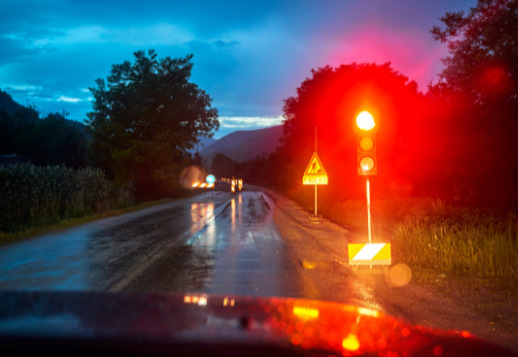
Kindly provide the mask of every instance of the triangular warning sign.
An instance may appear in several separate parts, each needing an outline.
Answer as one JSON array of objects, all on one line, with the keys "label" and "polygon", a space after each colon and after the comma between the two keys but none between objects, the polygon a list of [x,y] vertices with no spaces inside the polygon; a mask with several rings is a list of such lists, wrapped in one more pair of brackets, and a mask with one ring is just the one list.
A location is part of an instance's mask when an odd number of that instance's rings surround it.
[{"label": "triangular warning sign", "polygon": [[304,176],[327,176],[327,174],[316,152],[315,151],[308,165],[304,174]]}]

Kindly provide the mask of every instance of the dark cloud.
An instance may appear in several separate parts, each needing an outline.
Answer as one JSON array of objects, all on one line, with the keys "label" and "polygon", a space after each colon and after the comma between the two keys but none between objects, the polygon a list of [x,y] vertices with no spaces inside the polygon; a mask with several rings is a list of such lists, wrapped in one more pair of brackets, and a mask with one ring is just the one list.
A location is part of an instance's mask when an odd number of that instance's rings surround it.
[{"label": "dark cloud", "polygon": [[212,42],[216,47],[224,49],[234,47],[239,45],[241,43],[238,41],[231,41],[217,40]]},{"label": "dark cloud", "polygon": [[0,37],[0,66],[10,63],[16,63],[20,61],[24,61],[28,59],[37,55],[39,51],[38,49],[28,49],[22,46],[19,41],[4,37]]}]

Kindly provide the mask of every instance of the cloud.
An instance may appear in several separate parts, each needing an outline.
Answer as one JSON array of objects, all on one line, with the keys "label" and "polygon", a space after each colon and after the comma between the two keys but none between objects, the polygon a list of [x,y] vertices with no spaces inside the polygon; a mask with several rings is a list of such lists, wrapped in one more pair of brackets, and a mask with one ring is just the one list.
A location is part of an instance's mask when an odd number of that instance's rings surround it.
[{"label": "cloud", "polygon": [[12,93],[30,93],[32,94],[37,91],[41,91],[42,87],[40,86],[26,85],[7,85],[6,88],[8,90]]},{"label": "cloud", "polygon": [[58,102],[76,103],[83,101],[83,100],[79,98],[75,98],[64,96],[63,95],[58,98],[57,99]]},{"label": "cloud", "polygon": [[194,36],[187,30],[181,27],[166,23],[155,24],[157,25],[145,26],[136,26],[104,25],[66,26],[49,30],[37,31],[33,28],[21,31],[5,33],[0,38],[0,46],[5,47],[10,47],[22,49],[39,49],[53,47],[65,48],[64,47],[80,46],[88,44],[105,45],[116,43],[133,46],[143,46],[147,48],[158,45],[181,45],[186,42],[194,40]]},{"label": "cloud", "polygon": [[75,28],[63,29],[55,32],[51,34],[34,39],[33,44],[37,47],[42,47],[50,45],[68,45],[90,43],[97,43],[104,42],[103,38],[108,30],[100,26],[84,26]]},{"label": "cloud", "polygon": [[144,46],[147,48],[158,45],[177,46],[183,45],[186,42],[194,40],[195,36],[187,29],[183,27],[168,23],[160,23],[151,26],[114,28],[109,30],[106,35],[106,39],[110,42],[118,42],[138,46]]},{"label": "cloud", "polygon": [[268,117],[264,116],[264,117],[259,116],[241,117],[236,116],[232,117],[225,116],[218,118],[221,128],[244,129],[254,129],[262,127],[268,127],[272,126],[281,125],[284,119],[282,116]]},{"label": "cloud", "polygon": [[7,34],[0,36],[0,66],[5,65],[9,63],[15,63],[18,61],[28,59],[38,54],[38,50],[26,48],[22,42],[14,36],[10,34]]}]

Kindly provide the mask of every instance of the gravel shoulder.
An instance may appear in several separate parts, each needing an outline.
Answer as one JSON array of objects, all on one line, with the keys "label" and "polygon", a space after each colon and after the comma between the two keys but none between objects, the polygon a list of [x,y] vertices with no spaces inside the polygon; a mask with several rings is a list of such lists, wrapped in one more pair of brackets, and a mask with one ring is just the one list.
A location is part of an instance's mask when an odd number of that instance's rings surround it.
[{"label": "gravel shoulder", "polygon": [[355,271],[348,265],[347,244],[354,235],[346,229],[326,220],[320,224],[310,223],[307,212],[295,202],[270,190],[261,189],[273,198],[276,204],[274,211],[274,220],[291,253],[292,259],[298,261],[306,287],[303,298],[326,300],[352,304],[376,309],[385,313],[405,320],[413,324],[448,330],[463,330],[468,331],[481,338],[510,349],[518,353],[518,298],[509,292],[487,285],[473,284],[437,273],[437,277],[426,281],[413,278],[406,284],[394,284],[390,278],[391,269],[384,270],[380,268],[371,269],[365,268]]}]

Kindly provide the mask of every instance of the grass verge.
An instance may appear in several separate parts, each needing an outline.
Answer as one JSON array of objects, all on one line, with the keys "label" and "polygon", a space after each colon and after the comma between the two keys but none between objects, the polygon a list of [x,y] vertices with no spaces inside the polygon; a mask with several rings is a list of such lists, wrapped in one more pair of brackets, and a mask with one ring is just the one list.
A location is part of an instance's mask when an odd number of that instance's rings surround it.
[{"label": "grass verge", "polygon": [[58,231],[70,228],[91,222],[96,220],[128,213],[154,206],[173,201],[176,199],[170,198],[134,204],[121,208],[105,211],[101,213],[87,215],[80,217],[70,219],[66,219],[56,223],[43,225],[31,226],[13,233],[8,233],[0,231],[0,245],[12,243],[44,234]]},{"label": "grass verge", "polygon": [[[506,296],[509,292],[518,293],[518,216],[513,213],[495,215],[490,212],[478,209],[450,206],[439,200],[430,198],[380,199],[371,205],[373,236],[373,242],[391,242],[393,263],[405,263],[412,269],[413,279],[422,284],[440,285],[446,278],[459,280],[480,287],[489,287],[494,291],[501,290]],[[326,217],[360,235],[367,237],[367,215],[365,202],[358,200],[351,200],[343,202],[336,202],[325,206],[320,210]]]}]

